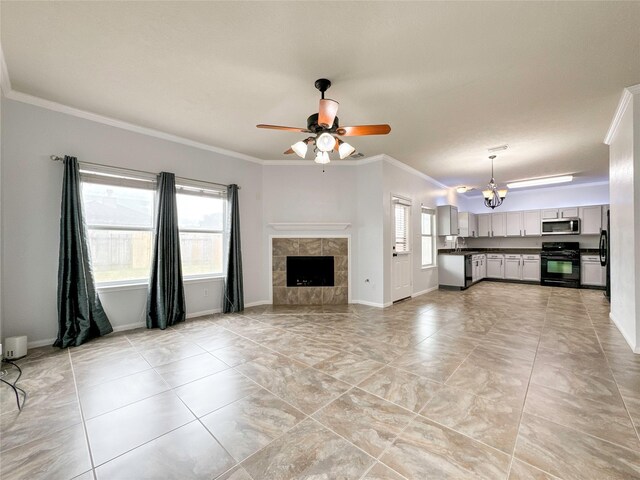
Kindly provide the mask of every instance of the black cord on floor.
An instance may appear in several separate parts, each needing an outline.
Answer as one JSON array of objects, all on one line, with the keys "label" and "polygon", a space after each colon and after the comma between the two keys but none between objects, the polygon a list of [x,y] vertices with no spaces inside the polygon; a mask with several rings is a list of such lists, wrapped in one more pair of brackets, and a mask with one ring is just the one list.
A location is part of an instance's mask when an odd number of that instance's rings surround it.
[{"label": "black cord on floor", "polygon": [[[2,362],[13,366],[19,371],[17,378],[11,383],[1,378],[0,377],[0,381],[6,384],[13,389],[14,393],[15,393],[17,405],[19,410],[21,411],[26,401],[27,397],[27,393],[21,388],[16,385],[22,375],[22,370],[17,364],[10,360],[2,358]],[[22,405],[20,404],[19,391],[23,396]]]}]

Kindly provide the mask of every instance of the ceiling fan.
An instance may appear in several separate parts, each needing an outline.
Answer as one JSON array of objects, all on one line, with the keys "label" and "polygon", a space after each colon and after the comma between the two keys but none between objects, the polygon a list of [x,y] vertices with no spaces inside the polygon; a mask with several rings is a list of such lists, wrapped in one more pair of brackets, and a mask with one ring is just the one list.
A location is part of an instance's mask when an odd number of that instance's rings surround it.
[{"label": "ceiling fan", "polygon": [[314,152],[316,153],[315,162],[321,164],[325,164],[330,162],[329,152],[334,151],[338,152],[340,159],[344,159],[355,153],[355,148],[338,137],[345,136],[386,135],[392,130],[388,124],[349,126],[340,126],[337,114],[339,103],[331,99],[325,99],[325,91],[330,88],[331,82],[327,79],[317,79],[314,86],[321,92],[321,98],[319,104],[319,111],[309,116],[307,120],[307,127],[303,128],[261,124],[257,125],[258,128],[270,129],[308,133],[315,135],[294,143],[284,154],[295,153],[303,159],[306,155],[309,144],[314,145]]}]

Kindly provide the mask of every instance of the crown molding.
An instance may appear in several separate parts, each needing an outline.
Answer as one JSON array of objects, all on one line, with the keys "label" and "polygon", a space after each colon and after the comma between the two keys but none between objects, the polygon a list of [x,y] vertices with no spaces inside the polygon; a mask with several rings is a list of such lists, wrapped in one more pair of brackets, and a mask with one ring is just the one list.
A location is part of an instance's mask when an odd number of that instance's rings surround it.
[{"label": "crown molding", "polygon": [[384,161],[423,179],[442,189],[449,189],[454,188],[445,185],[426,174],[396,159],[385,154],[382,155]]},{"label": "crown molding", "polygon": [[10,93],[12,89],[4,54],[0,43],[0,89],[3,95],[7,96]]},{"label": "crown molding", "polygon": [[640,84],[625,88],[624,88],[615,113],[607,133],[604,139],[604,144],[610,145],[626,110],[634,95],[640,94]]},{"label": "crown molding", "polygon": [[5,94],[5,98],[50,110],[118,128],[184,145],[259,164],[263,165],[263,160],[252,156],[202,143],[154,129],[140,126],[120,120],[79,109],[31,95],[22,93],[15,90],[12,90]]}]

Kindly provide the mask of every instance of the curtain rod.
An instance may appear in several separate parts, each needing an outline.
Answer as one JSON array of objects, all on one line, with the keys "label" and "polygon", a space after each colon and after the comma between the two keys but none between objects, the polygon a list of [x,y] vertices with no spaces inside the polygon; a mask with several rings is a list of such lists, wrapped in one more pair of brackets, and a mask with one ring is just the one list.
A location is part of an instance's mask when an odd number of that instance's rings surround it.
[{"label": "curtain rod", "polygon": [[[120,167],[112,167],[114,166],[82,161],[84,162],[78,162],[85,165],[91,165],[96,166],[113,168],[136,173],[142,174],[153,175],[157,175],[156,173],[133,169]],[[182,177],[175,177],[177,178],[189,181],[198,182],[227,187],[230,185],[213,182]],[[65,158],[57,155],[51,155],[50,158],[53,161],[63,161]],[[237,189],[242,189],[239,185]]]}]

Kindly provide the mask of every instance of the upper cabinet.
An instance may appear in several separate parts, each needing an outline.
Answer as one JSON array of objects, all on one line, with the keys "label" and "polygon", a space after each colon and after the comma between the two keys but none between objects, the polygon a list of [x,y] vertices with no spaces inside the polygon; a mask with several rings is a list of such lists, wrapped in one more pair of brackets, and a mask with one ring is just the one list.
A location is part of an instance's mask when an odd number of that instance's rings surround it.
[{"label": "upper cabinet", "polygon": [[481,214],[477,215],[478,233],[478,237],[491,237],[491,214]]},{"label": "upper cabinet", "polygon": [[496,237],[502,237],[506,236],[506,213],[492,213],[491,216],[491,232],[492,232],[491,236]]},{"label": "upper cabinet", "polygon": [[522,232],[523,228],[522,223],[522,212],[506,212],[506,236],[522,236]]},{"label": "upper cabinet", "polygon": [[456,206],[450,205],[437,206],[437,235],[449,236],[454,235],[459,235],[459,229],[458,210]]},{"label": "upper cabinet", "polygon": [[469,237],[473,238],[478,237],[478,225],[477,218],[476,214],[468,212],[458,212],[458,218],[459,236],[464,237]]},{"label": "upper cabinet", "polygon": [[558,209],[559,213],[558,219],[559,218],[577,218],[578,216],[578,207],[570,207],[568,208],[564,208]]},{"label": "upper cabinet", "polygon": [[609,209],[608,205],[594,205],[596,206],[576,207],[508,212],[500,212],[480,214],[475,215],[468,212],[460,212],[460,235],[466,237],[497,237],[542,236],[541,224],[544,219],[581,218],[581,234],[590,235],[598,235],[606,226],[606,213]]},{"label": "upper cabinet", "polygon": [[540,210],[533,210],[531,211],[526,211],[522,212],[523,220],[523,236],[541,236],[541,214]]},{"label": "upper cabinet", "polygon": [[600,234],[602,227],[602,206],[598,206],[580,207],[579,216],[581,220],[581,234],[593,234],[595,235]]}]

